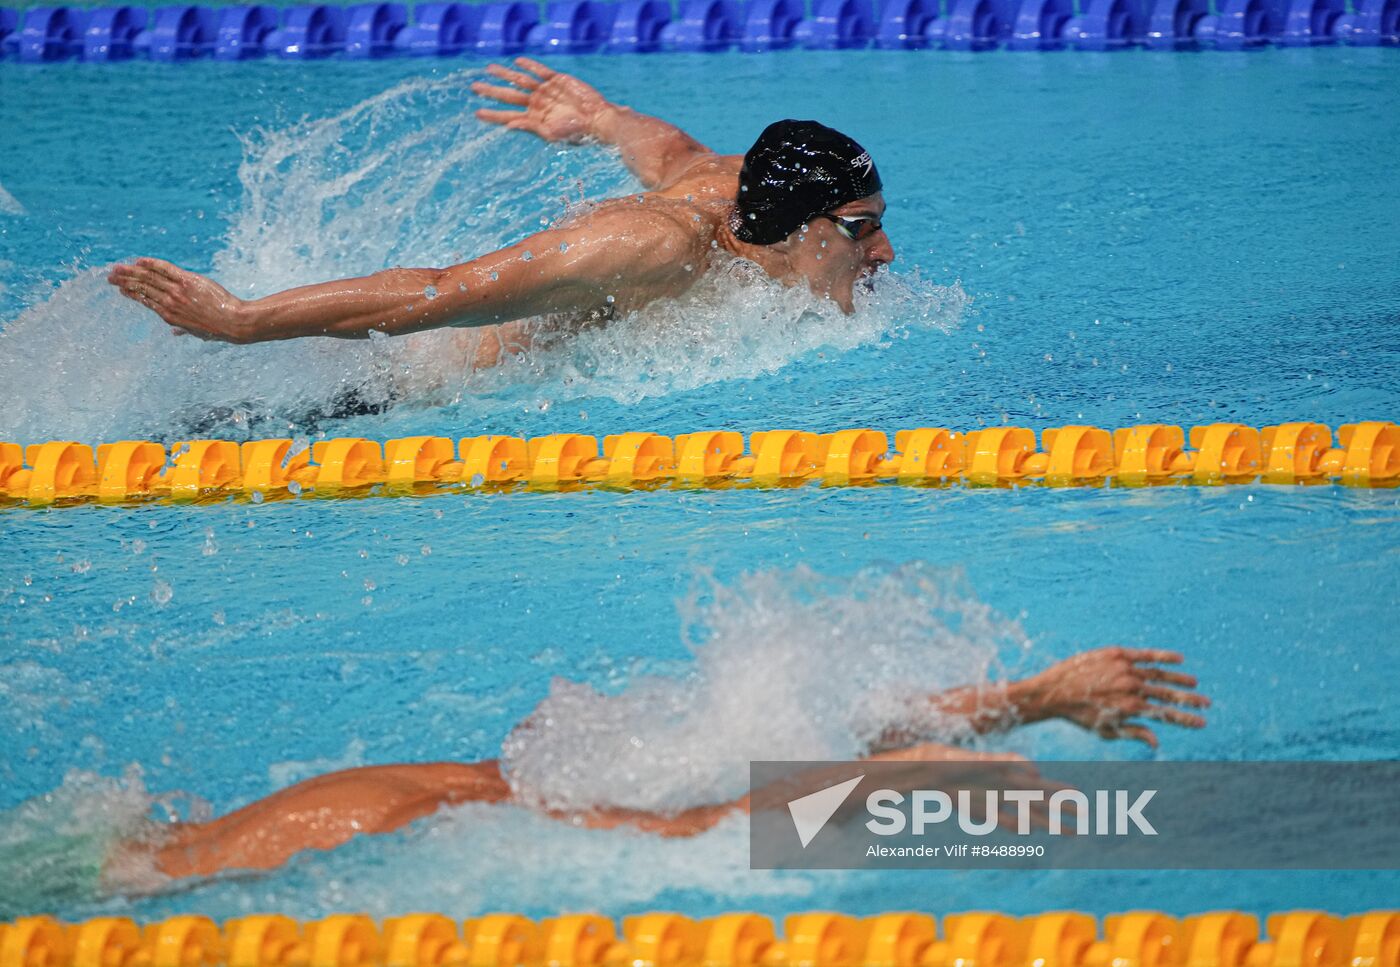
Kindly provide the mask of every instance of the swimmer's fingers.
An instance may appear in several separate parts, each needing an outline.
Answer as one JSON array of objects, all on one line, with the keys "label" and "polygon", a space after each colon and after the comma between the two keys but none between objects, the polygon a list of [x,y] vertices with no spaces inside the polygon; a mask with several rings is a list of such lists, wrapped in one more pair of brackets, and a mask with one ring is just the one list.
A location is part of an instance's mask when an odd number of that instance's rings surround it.
[{"label": "swimmer's fingers", "polygon": [[1204,709],[1210,707],[1211,703],[1209,698],[1198,693],[1177,689],[1151,685],[1143,685],[1142,694],[1147,697],[1168,704]]},{"label": "swimmer's fingers", "polygon": [[486,71],[493,76],[500,79],[516,85],[526,91],[532,91],[539,86],[541,80],[519,71],[513,70],[505,66],[493,63],[487,66]]},{"label": "swimmer's fingers", "polygon": [[1159,668],[1144,668],[1138,670],[1141,679],[1145,681],[1158,681],[1189,688],[1196,688],[1199,682],[1195,676]]},{"label": "swimmer's fingers", "polygon": [[186,275],[186,271],[167,261],[149,257],[141,257],[136,260],[136,266],[160,275],[175,281],[180,281]]},{"label": "swimmer's fingers", "polygon": [[1115,734],[1108,737],[1115,738],[1123,738],[1142,742],[1150,748],[1155,750],[1160,745],[1156,735],[1150,728],[1139,724],[1128,723],[1118,726],[1115,730]]},{"label": "swimmer's fingers", "polygon": [[530,96],[527,92],[511,87],[490,84],[483,82],[474,82],[471,86],[472,91],[480,96],[492,98],[503,103],[524,107],[530,103]]},{"label": "swimmer's fingers", "polygon": [[118,286],[122,294],[148,305],[150,301],[159,296],[169,297],[173,288],[170,283],[148,272],[140,271],[118,273],[114,271],[109,277],[109,281]]},{"label": "swimmer's fingers", "polygon": [[488,123],[501,125],[510,130],[522,130],[542,136],[537,124],[523,113],[518,111],[487,109],[480,109],[475,112],[478,119]]},{"label": "swimmer's fingers", "polygon": [[121,284],[119,290],[123,296],[139,303],[154,312],[178,334],[191,334],[206,339],[211,337],[199,329],[192,316],[181,310],[174,286],[146,272],[139,272]]},{"label": "swimmer's fingers", "polygon": [[543,80],[548,80],[555,76],[559,73],[538,61],[527,57],[517,57],[515,61],[516,65],[530,71]]},{"label": "swimmer's fingers", "polygon": [[1184,656],[1178,652],[1162,649],[1144,649],[1122,648],[1120,652],[1122,656],[1133,663],[1180,664],[1184,663]]},{"label": "swimmer's fingers", "polygon": [[1199,729],[1205,727],[1206,721],[1202,716],[1175,708],[1149,704],[1133,713],[1137,717],[1147,718],[1187,728]]},{"label": "swimmer's fingers", "polygon": [[176,286],[168,281],[151,273],[142,271],[129,275],[117,283],[122,294],[138,302],[155,311],[163,313],[176,297]]}]

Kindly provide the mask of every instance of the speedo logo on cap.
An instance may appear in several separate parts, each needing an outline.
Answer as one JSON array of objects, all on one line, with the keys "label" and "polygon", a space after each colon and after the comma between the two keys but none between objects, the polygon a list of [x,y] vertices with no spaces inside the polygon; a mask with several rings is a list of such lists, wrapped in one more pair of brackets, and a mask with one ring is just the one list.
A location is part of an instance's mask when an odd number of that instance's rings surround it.
[{"label": "speedo logo on cap", "polygon": [[851,166],[855,168],[864,167],[864,175],[868,175],[873,167],[873,161],[868,152],[864,152],[851,161]]}]

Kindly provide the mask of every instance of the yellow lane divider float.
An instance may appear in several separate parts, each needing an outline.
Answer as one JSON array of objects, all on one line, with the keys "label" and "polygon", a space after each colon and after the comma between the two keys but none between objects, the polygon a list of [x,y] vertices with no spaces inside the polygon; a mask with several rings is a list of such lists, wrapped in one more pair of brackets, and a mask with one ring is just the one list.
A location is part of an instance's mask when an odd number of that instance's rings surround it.
[{"label": "yellow lane divider float", "polygon": [[1044,429],[1038,450],[1035,432],[1025,427],[997,427],[962,433],[941,427],[896,431],[892,450],[885,432],[856,428],[822,435],[793,429],[753,432],[747,442],[735,431],[705,431],[669,437],[647,432],[624,433],[602,439],[580,434],[557,434],[529,439],[493,435],[462,438],[420,436],[377,442],[360,438],[328,439],[306,446],[282,438],[242,443],[214,440],[175,443],[169,451],[154,441],[122,441],[93,447],[68,440],[25,446],[0,442],[0,498],[40,505],[79,501],[123,502],[157,497],[186,501],[223,494],[244,494],[255,500],[286,494],[344,495],[370,488],[384,494],[420,492],[425,487],[568,489],[589,485],[618,488],[721,486],[737,481],[759,486],[792,486],[815,480],[827,485],[968,483],[974,485],[1143,485],[1167,483],[1230,484],[1261,480],[1274,484],[1340,483],[1365,487],[1400,485],[1400,425],[1378,421],[1342,425],[1336,433],[1321,423],[1288,423],[1260,429],[1224,422],[1190,429],[1152,423],[1110,431],[1085,425]]},{"label": "yellow lane divider float", "polygon": [[1105,916],[1101,931],[1093,916],[1065,911],[1019,918],[993,913],[965,913],[936,918],[920,913],[890,913],[862,919],[837,913],[805,913],[786,916],[781,938],[768,917],[738,912],[700,921],[673,913],[654,913],[625,917],[620,936],[612,919],[593,914],[572,914],[537,922],[512,914],[492,914],[460,923],[440,914],[412,914],[377,923],[362,914],[336,915],[303,924],[281,915],[244,916],[219,926],[204,916],[182,915],[139,928],[130,918],[104,917],[69,926],[40,915],[0,925],[0,967],[488,967],[886,967],[1398,967],[1400,963],[1400,911],[1377,911],[1341,918],[1323,912],[1288,912],[1268,916],[1264,938],[1256,917],[1227,910],[1177,919],[1154,911]]}]

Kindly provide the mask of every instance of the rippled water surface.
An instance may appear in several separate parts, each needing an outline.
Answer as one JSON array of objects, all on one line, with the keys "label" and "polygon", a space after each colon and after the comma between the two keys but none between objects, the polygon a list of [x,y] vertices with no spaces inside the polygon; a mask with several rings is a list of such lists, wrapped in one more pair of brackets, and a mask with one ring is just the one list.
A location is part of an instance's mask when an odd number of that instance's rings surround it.
[{"label": "rippled water surface", "polygon": [[[424,498],[0,512],[0,867],[35,886],[0,896],[0,913],[325,911],[637,909],[1084,910],[1323,907],[1343,912],[1394,903],[1394,874],[976,873],[782,875],[747,871],[746,828],[732,821],[693,841],[574,829],[512,809],[470,806],[262,877],[222,880],[148,899],[95,896],[86,858],[151,815],[218,813],[326,769],[369,763],[496,757],[514,725],[544,700],[556,727],[508,752],[521,779],[554,800],[689,804],[742,792],[747,758],[851,754],[878,695],[1029,672],[1082,648],[1109,642],[1180,648],[1216,703],[1203,732],[1163,732],[1163,758],[1392,758],[1399,743],[1397,491],[1250,486],[1210,489],[858,489],[432,496]],[[469,115],[475,62],[0,67],[0,440],[78,439],[443,434],[942,426],[1321,421],[1400,418],[1400,113],[1400,53],[1325,49],[1207,55],[1047,56],[872,53],[579,58],[564,62],[617,100],[675,120],[718,151],[740,151],[775,117],[815,117],[854,135],[875,154],[885,183],[896,266],[853,318],[743,275],[483,374],[463,371],[470,337],[225,347],[178,338],[101,283],[105,265],[137,254],[171,258],[247,294],[395,265],[446,264],[532,231],[580,202],[636,188],[609,153],[487,131]],[[1048,724],[987,744],[1045,758],[1145,757],[1146,750]],[[348,393],[386,411],[347,419],[333,414]]]}]

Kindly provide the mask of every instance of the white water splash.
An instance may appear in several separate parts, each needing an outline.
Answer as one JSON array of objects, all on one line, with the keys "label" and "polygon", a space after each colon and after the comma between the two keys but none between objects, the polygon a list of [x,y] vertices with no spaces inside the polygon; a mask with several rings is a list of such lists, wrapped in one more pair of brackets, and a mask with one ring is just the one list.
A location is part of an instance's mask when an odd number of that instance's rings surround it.
[{"label": "white water splash", "polygon": [[145,787],[139,767],[131,766],[120,779],[78,771],[69,772],[60,787],[0,814],[0,919],[66,909],[85,909],[109,893],[131,891],[147,892],[164,887],[170,880],[156,872],[148,852],[124,850],[118,845],[158,841],[164,825],[152,817],[155,813],[192,819],[209,818],[208,804],[181,794],[152,795]]},{"label": "white water splash", "polygon": [[358,838],[333,852],[304,852],[283,870],[265,876],[224,878],[197,885],[179,896],[142,904],[153,915],[188,907],[220,919],[269,908],[312,919],[332,911],[357,910],[382,918],[426,909],[451,911],[460,917],[507,909],[541,917],[569,910],[624,912],[671,903],[667,898],[680,891],[720,905],[742,906],[763,898],[778,898],[794,905],[811,904],[817,881],[828,887],[846,874],[749,870],[748,824],[741,816],[728,819],[702,835],[686,839],[667,839],[625,828],[609,830],[577,828],[518,807],[470,804],[442,811],[396,835]]},{"label": "white water splash", "polygon": [[0,214],[15,216],[24,216],[28,214],[27,211],[21,203],[0,184]]},{"label": "white water splash", "polygon": [[[0,437],[24,440],[71,438],[87,441],[210,434],[236,439],[314,431],[336,415],[455,404],[453,416],[468,417],[564,398],[603,397],[626,403],[719,381],[770,373],[820,347],[847,350],[917,326],[950,326],[966,300],[962,292],[890,275],[854,317],[842,317],[831,305],[732,265],[682,299],[666,301],[603,329],[576,336],[544,334],[539,347],[495,370],[471,373],[482,330],[456,330],[369,341],[310,339],[239,347],[177,337],[152,314],[119,297],[104,281],[105,269],[80,272],[0,329],[0,384],[9,388],[0,419]],[[307,282],[369,273],[394,265],[436,266],[467,259],[533,232],[578,205],[636,187],[613,153],[596,148],[559,147],[483,125],[471,116],[470,71],[442,78],[408,80],[333,117],[245,135],[241,203],[223,248],[214,255],[212,275],[241,297],[257,296]]]},{"label": "white water splash", "polygon": [[605,694],[587,685],[557,680],[543,704],[503,745],[503,765],[518,795],[554,809],[579,809],[602,805],[665,811],[731,800],[744,792],[750,760],[836,760],[861,756],[881,733],[896,723],[938,736],[941,722],[911,721],[921,697],[952,686],[985,682],[997,654],[1027,645],[1020,628],[971,596],[957,573],[916,564],[867,570],[848,580],[825,579],[806,567],[744,576],[733,587],[711,586],[703,606],[693,600],[683,608],[694,665],[680,677],[638,676],[616,695]]},{"label": "white water splash", "polygon": [[857,312],[847,317],[831,302],[813,295],[805,286],[785,287],[745,260],[724,260],[682,297],[660,300],[604,327],[565,333],[540,332],[531,351],[510,359],[500,366],[470,374],[456,395],[457,411],[472,417],[530,403],[603,397],[626,405],[722,381],[748,379],[772,373],[819,350],[847,351],[921,328],[950,329],[969,300],[960,288],[931,285],[917,277],[881,273],[873,292],[857,292]]}]

